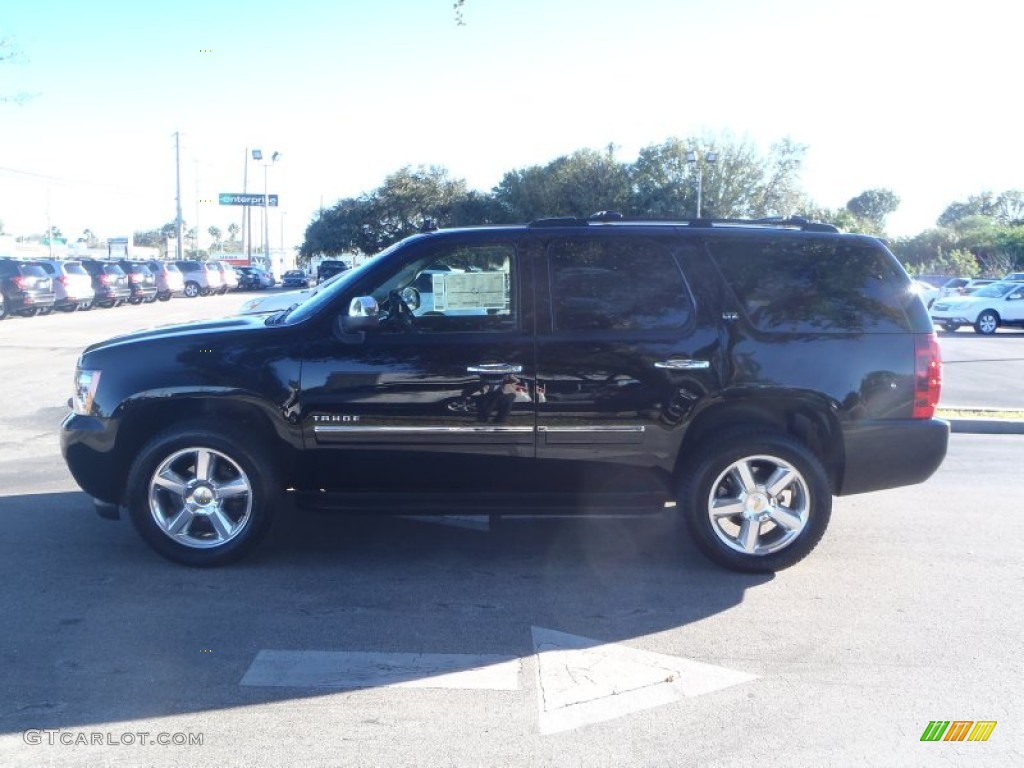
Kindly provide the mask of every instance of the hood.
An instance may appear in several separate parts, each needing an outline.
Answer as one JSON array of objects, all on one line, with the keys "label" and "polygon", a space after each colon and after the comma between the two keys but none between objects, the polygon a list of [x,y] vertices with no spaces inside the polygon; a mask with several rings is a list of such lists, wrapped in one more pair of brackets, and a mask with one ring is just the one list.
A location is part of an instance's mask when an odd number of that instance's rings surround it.
[{"label": "hood", "polygon": [[216,319],[159,326],[122,335],[89,345],[82,354],[100,349],[104,349],[127,344],[163,339],[185,338],[197,335],[208,336],[212,334],[233,332],[251,329],[265,328],[265,318],[257,316],[236,316]]}]

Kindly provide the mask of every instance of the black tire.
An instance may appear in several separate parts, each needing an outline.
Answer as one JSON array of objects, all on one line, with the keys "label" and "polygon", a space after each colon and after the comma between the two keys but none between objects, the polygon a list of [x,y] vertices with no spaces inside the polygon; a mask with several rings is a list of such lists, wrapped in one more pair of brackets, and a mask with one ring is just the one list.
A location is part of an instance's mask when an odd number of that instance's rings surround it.
[{"label": "black tire", "polygon": [[47,307],[39,308],[38,313],[41,316],[46,316],[51,314],[53,310],[53,306]]},{"label": "black tire", "polygon": [[9,317],[9,310],[7,309],[6,300],[0,295],[0,321],[8,317]]},{"label": "black tire", "polygon": [[947,321],[942,323],[942,328],[946,331],[951,332],[955,332],[961,327],[959,323],[951,322]]},{"label": "black tire", "polygon": [[193,281],[190,281],[185,283],[184,294],[187,298],[194,298],[200,295],[201,291],[199,284]]},{"label": "black tire", "polygon": [[[145,445],[133,464],[128,476],[127,493],[129,516],[141,536],[154,550],[167,559],[190,566],[218,566],[237,560],[255,548],[266,535],[282,497],[283,482],[269,452],[260,441],[226,428],[187,422],[162,432]],[[159,472],[164,479],[161,483],[154,482]],[[173,531],[175,520],[182,523]]]},{"label": "black tire", "polygon": [[161,302],[165,302],[170,300],[172,296],[170,292],[166,292],[159,295],[158,298]]},{"label": "black tire", "polygon": [[18,314],[19,314],[25,317],[32,317],[38,314],[39,308],[35,307],[19,310]]},{"label": "black tire", "polygon": [[158,300],[156,299],[158,298],[156,294],[152,295],[152,296],[144,298],[144,303],[154,303]]},{"label": "black tire", "polygon": [[984,310],[978,316],[974,325],[974,329],[977,334],[984,335],[993,335],[999,327],[1000,321],[999,315],[993,310]]},{"label": "black tire", "polygon": [[[731,433],[698,450],[700,459],[682,476],[677,506],[698,549],[712,561],[731,570],[756,573],[777,571],[797,563],[813,550],[824,534],[831,516],[832,498],[828,477],[821,463],[804,444],[786,435],[745,431]],[[727,508],[735,509],[734,515],[710,514],[713,504],[723,511]],[[772,489],[766,482],[777,472],[781,484]]]},{"label": "black tire", "polygon": [[129,303],[133,305],[138,305],[142,303],[143,299],[140,297],[133,297],[128,299],[128,303]]}]

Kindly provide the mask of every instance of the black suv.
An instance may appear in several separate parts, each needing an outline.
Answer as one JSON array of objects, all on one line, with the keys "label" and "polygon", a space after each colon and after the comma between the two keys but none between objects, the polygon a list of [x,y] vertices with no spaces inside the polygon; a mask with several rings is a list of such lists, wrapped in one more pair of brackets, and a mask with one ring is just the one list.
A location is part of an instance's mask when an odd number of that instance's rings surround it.
[{"label": "black suv", "polygon": [[14,313],[30,316],[41,312],[45,314],[51,311],[55,302],[55,295],[52,280],[40,264],[34,262],[3,257],[0,261],[0,320]]},{"label": "black suv", "polygon": [[792,565],[812,550],[827,528],[833,497],[923,482],[946,456],[949,426],[935,417],[942,364],[930,319],[905,272],[880,241],[797,219],[772,222],[629,222],[605,213],[588,219],[540,220],[529,225],[425,232],[402,241],[287,311],[146,330],[87,347],[78,362],[72,408],[62,427],[62,451],[75,478],[107,518],[125,508],[143,538],[164,556],[191,565],[220,564],[248,552],[267,531],[286,489],[302,505],[362,512],[436,514],[652,513],[680,521],[706,556],[731,569],[767,572]]},{"label": "black suv", "polygon": [[351,265],[341,260],[325,260],[320,263],[317,269],[317,283],[322,282],[339,273],[351,269]]},{"label": "black suv", "polygon": [[115,262],[127,276],[130,294],[128,300],[131,304],[152,303],[156,301],[158,292],[157,279],[155,274],[145,262],[122,259]]},{"label": "black suv", "polygon": [[92,280],[92,285],[95,292],[94,305],[106,308],[122,305],[132,296],[128,276],[116,262],[93,259],[83,259],[80,263],[89,274]]}]

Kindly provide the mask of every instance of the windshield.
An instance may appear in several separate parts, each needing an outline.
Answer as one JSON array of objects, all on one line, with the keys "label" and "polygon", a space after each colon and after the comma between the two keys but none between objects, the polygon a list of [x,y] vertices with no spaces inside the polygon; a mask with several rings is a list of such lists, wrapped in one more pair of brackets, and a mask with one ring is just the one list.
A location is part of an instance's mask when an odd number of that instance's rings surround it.
[{"label": "windshield", "polygon": [[422,237],[422,235],[414,235],[393,244],[359,266],[345,271],[335,276],[336,281],[329,285],[326,280],[321,286],[318,293],[312,295],[298,306],[280,321],[290,324],[301,322],[318,312],[320,308],[331,303],[336,296],[361,277],[369,266],[377,261],[380,257],[385,256],[405,245],[412,240]]},{"label": "windshield", "polygon": [[1020,287],[1018,283],[998,282],[984,286],[971,294],[972,297],[983,298],[999,298],[1004,296],[1014,289]]}]

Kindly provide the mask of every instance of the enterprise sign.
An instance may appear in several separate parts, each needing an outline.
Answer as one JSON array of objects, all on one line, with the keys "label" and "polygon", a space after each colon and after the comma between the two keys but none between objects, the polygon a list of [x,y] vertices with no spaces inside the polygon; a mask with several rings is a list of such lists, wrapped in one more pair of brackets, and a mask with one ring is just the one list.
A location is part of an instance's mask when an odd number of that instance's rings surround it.
[{"label": "enterprise sign", "polygon": [[[261,194],[237,193],[219,193],[219,205],[263,206],[265,195]],[[273,207],[278,206],[278,195],[274,194],[266,195],[268,206]]]}]

